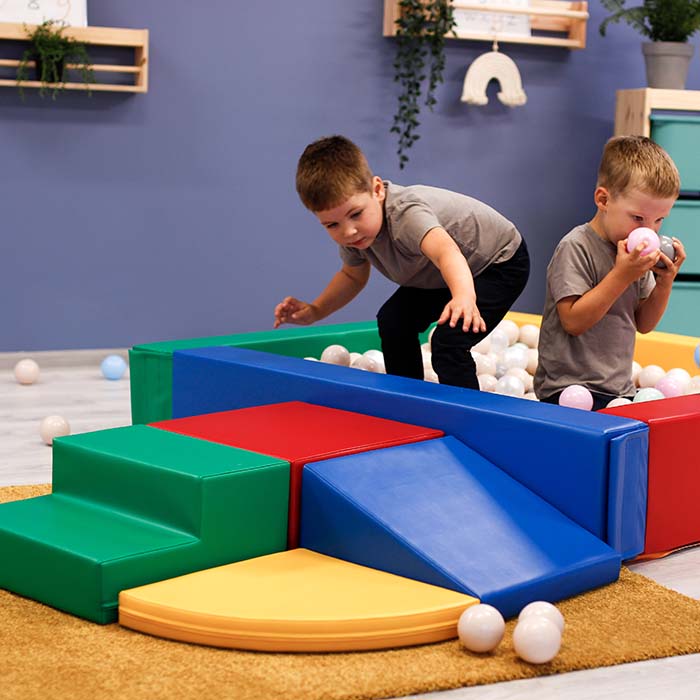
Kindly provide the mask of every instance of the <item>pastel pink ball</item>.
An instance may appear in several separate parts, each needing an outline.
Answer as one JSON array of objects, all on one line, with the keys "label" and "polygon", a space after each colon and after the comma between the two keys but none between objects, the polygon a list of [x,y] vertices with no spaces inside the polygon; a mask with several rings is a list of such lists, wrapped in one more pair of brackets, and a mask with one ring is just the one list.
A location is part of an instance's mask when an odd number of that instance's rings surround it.
[{"label": "pastel pink ball", "polygon": [[593,405],[593,398],[591,392],[581,385],[571,385],[564,389],[559,398],[559,405],[567,407],[585,410],[591,410]]},{"label": "pastel pink ball", "polygon": [[645,246],[641,252],[642,257],[659,249],[660,245],[660,240],[658,234],[650,228],[643,227],[639,227],[630,232],[627,239],[627,252],[631,252],[644,242]]},{"label": "pastel pink ball", "polygon": [[666,398],[670,398],[679,396],[683,394],[683,388],[679,383],[679,382],[670,377],[665,376],[656,383],[654,388],[661,392]]}]

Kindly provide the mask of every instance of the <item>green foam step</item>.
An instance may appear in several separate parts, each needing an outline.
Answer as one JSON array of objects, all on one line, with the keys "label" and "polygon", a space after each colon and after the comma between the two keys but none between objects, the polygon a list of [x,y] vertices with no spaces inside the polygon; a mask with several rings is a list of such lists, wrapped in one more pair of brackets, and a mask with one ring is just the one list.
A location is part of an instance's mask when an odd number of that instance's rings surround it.
[{"label": "green foam step", "polygon": [[284,550],[286,546],[290,464],[277,458],[143,426],[132,426],[55,439],[53,495],[0,505],[0,586],[100,623],[116,621],[117,594],[121,590],[194,571]]}]

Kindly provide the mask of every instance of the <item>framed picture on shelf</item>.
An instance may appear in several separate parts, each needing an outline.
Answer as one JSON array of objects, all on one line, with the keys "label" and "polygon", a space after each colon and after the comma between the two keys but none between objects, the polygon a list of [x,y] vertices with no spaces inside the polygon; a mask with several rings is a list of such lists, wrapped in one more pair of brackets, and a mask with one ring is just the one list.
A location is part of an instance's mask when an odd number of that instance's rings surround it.
[{"label": "framed picture on shelf", "polygon": [[510,14],[503,12],[489,12],[489,8],[494,7],[528,9],[530,0],[475,0],[470,4],[483,6],[483,10],[463,9],[455,8],[454,13],[456,24],[455,28],[457,35],[472,33],[520,36],[531,36],[530,20],[527,14]]},{"label": "framed picture on shelf", "polygon": [[53,20],[64,22],[68,25],[77,27],[82,26],[87,26],[87,0],[0,0],[0,22],[21,23],[35,25],[48,20]]}]

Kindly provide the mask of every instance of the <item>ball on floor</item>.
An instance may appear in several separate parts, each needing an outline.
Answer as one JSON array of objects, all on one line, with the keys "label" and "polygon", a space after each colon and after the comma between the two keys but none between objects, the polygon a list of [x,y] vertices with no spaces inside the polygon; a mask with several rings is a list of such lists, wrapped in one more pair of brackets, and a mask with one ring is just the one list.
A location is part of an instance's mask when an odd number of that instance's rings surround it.
[{"label": "ball on floor", "polygon": [[479,652],[486,652],[491,651],[501,642],[505,629],[505,622],[501,614],[495,607],[485,604],[476,604],[466,609],[459,618],[458,625],[458,636],[462,645],[470,651]]},{"label": "ball on floor", "polygon": [[544,617],[530,616],[517,623],[513,633],[513,644],[516,654],[525,661],[532,664],[541,664],[551,661],[560,650],[562,635],[556,623]]},{"label": "ball on floor", "polygon": [[118,380],[122,378],[126,370],[127,365],[124,359],[118,355],[107,355],[102,361],[100,366],[103,377],[109,380]]},{"label": "ball on floor", "polygon": [[33,359],[25,358],[16,363],[14,370],[14,375],[18,383],[24,385],[30,385],[37,381],[40,373],[39,365]]},{"label": "ball on floor", "polygon": [[51,446],[54,438],[58,437],[62,437],[70,434],[70,426],[68,421],[63,417],[59,415],[49,415],[42,420],[39,427],[39,431],[41,438],[45,444]]}]

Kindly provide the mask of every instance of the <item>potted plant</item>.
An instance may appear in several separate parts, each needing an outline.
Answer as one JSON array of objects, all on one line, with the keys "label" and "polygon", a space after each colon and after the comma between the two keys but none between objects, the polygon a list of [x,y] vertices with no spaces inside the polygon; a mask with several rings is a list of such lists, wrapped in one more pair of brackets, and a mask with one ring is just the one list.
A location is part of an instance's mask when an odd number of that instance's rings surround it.
[{"label": "potted plant", "polygon": [[23,54],[18,65],[17,80],[20,93],[23,97],[22,82],[30,79],[29,64],[34,61],[36,78],[41,84],[39,93],[42,98],[50,91],[53,100],[59,91],[63,88],[65,68],[70,61],[79,72],[84,82],[89,84],[95,81],[90,59],[85,46],[82,42],[64,36],[65,24],[54,20],[47,20],[30,31],[29,27],[25,27],[30,45]]},{"label": "potted plant", "polygon": [[600,35],[605,36],[608,24],[623,20],[651,41],[641,44],[645,58],[648,86],[653,88],[684,89],[687,76],[689,62],[693,54],[694,48],[687,40],[700,28],[700,0],[644,0],[641,6],[625,7],[625,0],[601,0],[604,7],[613,13],[600,24]]},{"label": "potted plant", "polygon": [[451,0],[398,0],[400,15],[396,23],[397,27],[396,36],[397,48],[393,66],[395,71],[394,80],[400,84],[397,112],[394,116],[391,132],[398,134],[398,147],[399,165],[402,170],[408,160],[406,152],[419,137],[417,131],[423,85],[427,77],[428,83],[424,104],[432,110],[437,101],[435,95],[436,86],[444,80],[443,75],[445,64],[444,50],[446,34],[454,32],[455,22]]}]

